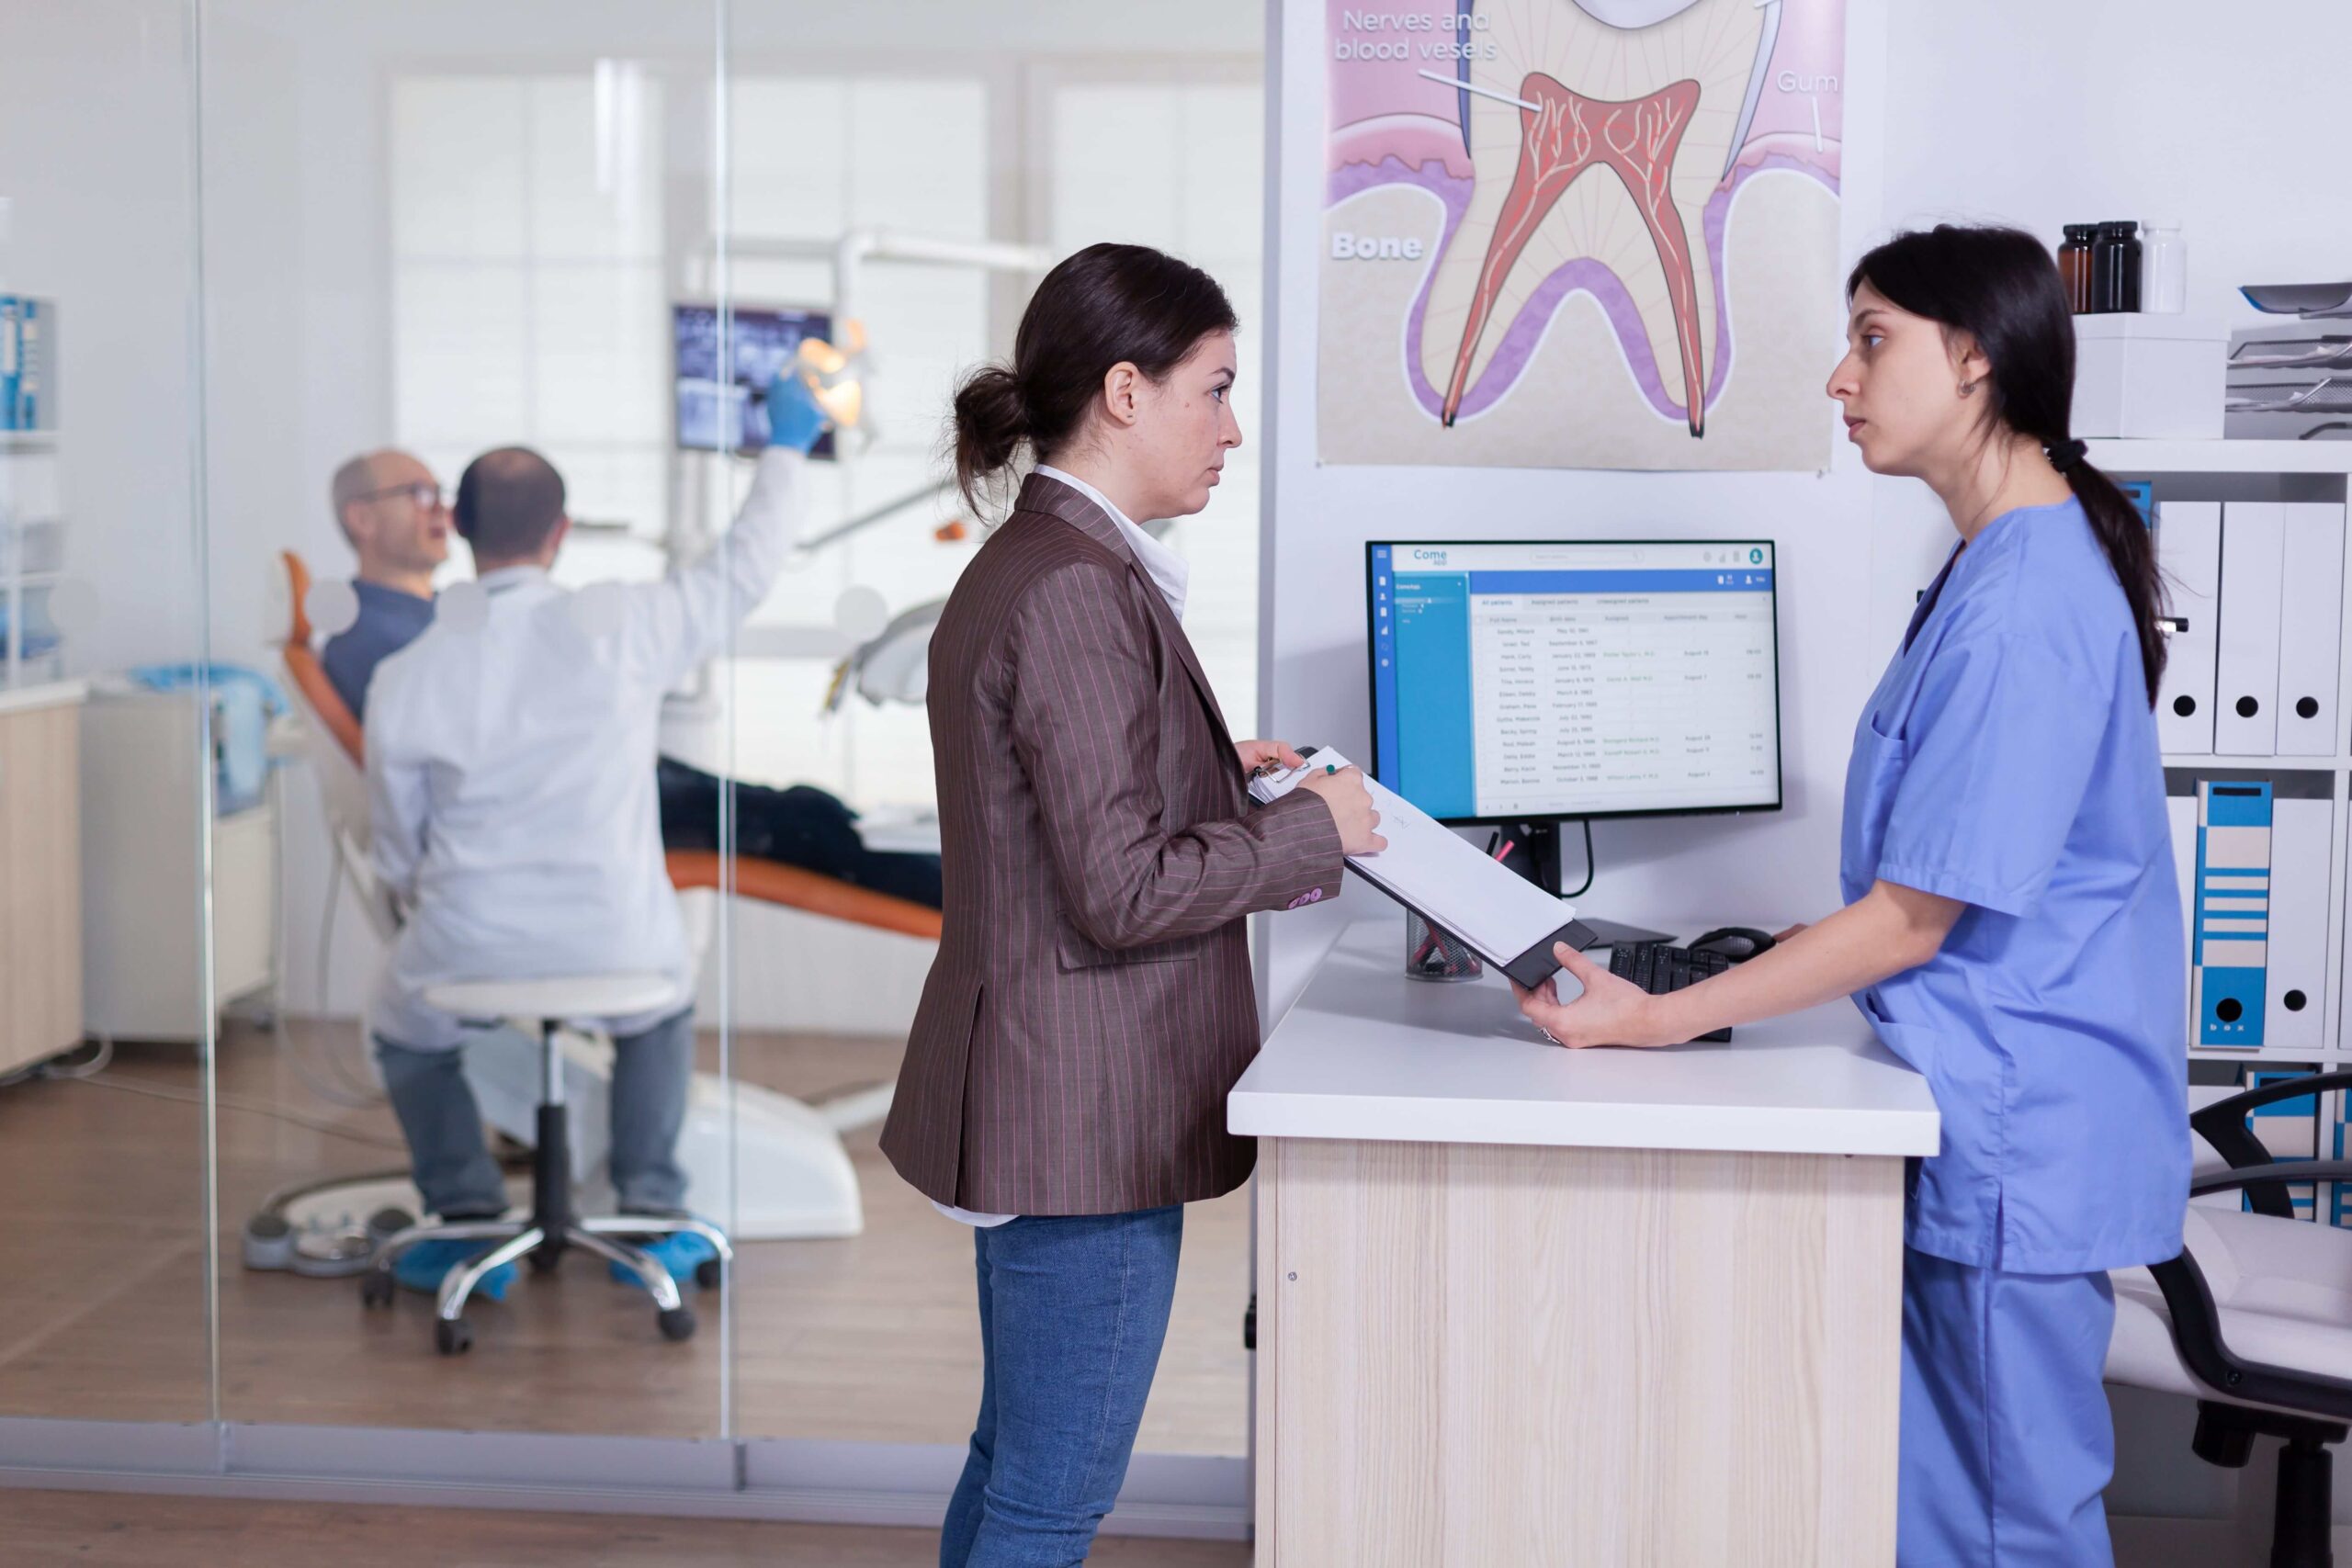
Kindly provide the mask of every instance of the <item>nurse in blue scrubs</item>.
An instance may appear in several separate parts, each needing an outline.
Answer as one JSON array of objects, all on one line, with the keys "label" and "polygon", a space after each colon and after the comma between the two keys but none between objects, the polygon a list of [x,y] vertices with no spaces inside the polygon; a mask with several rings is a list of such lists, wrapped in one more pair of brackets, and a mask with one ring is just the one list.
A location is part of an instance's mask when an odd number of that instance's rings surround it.
[{"label": "nurse in blue scrubs", "polygon": [[1565,1045],[1657,1045],[1850,995],[1889,1048],[1927,1076],[1942,1116],[1941,1149],[1916,1166],[1906,1207],[1898,1562],[1908,1568],[2110,1563],[2101,1493],[2111,1473],[2112,1432],[2100,1377],[2114,1313],[2107,1270],[2169,1259],[2179,1252],[2190,1162],[2184,1090],[2185,957],[2152,705],[2165,658],[2153,544],[2136,511],[2068,434],[2075,358],[2072,322],[2052,257],[2034,237],[2010,230],[1946,227],[1904,234],[1867,254],[1849,277],[1849,348],[1827,387],[1871,470],[1924,480],[1945,503],[1958,538],[1856,726],[1844,799],[1840,910],[1727,974],[1668,997],[1650,997],[1563,946],[1557,954],[1584,993],[1563,1006],[1550,986],[1521,996],[1528,1017]]}]

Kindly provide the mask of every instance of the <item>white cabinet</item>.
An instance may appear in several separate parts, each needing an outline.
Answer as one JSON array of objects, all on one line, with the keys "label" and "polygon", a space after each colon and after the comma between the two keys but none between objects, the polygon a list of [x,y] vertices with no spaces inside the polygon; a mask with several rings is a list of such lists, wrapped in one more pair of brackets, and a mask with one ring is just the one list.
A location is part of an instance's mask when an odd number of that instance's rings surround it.
[{"label": "white cabinet", "polygon": [[0,694],[0,1075],[72,1048],[84,1038],[80,919],[78,760],[79,688],[62,686]]},{"label": "white cabinet", "polygon": [[[202,985],[206,879],[209,868],[213,1010],[266,990],[275,981],[278,879],[275,797],[198,829],[199,746],[196,702],[189,694],[107,691],[92,697],[83,728],[85,1007],[90,1034],[109,1038],[198,1041],[206,1033],[206,987]],[[199,847],[209,847],[209,868],[199,863]]]}]

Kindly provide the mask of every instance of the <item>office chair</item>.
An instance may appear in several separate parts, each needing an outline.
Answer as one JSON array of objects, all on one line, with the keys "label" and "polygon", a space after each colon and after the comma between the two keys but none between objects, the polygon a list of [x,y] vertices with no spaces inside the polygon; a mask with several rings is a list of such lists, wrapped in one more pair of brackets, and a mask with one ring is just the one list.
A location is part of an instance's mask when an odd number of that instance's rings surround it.
[{"label": "office chair", "polygon": [[424,999],[435,1009],[463,1019],[535,1021],[540,1032],[542,1085],[537,1117],[531,1213],[526,1219],[421,1224],[403,1230],[382,1242],[362,1279],[362,1299],[368,1306],[388,1306],[395,1296],[394,1262],[405,1248],[428,1240],[493,1241],[501,1244],[445,1276],[437,1297],[435,1346],[445,1356],[469,1350],[473,1334],[462,1313],[481,1278],[498,1267],[527,1257],[535,1272],[549,1272],[575,1245],[630,1270],[654,1299],[660,1333],[677,1342],[692,1337],[696,1320],[663,1264],[620,1237],[692,1232],[709,1241],[718,1256],[697,1266],[698,1282],[712,1287],[732,1255],[728,1239],[718,1228],[695,1218],[639,1216],[581,1217],[572,1212],[568,1125],[559,1029],[563,1018],[623,1016],[654,1012],[678,1000],[673,984],[661,975],[622,973],[583,976],[457,982],[428,987]]},{"label": "office chair", "polygon": [[2189,1120],[2205,1145],[2190,1193],[2244,1192],[2250,1213],[2193,1203],[2187,1212],[2184,1251],[2167,1263],[2113,1273],[2117,1313],[2104,1375],[2109,1382],[2194,1396],[2199,1402],[2191,1450],[2207,1461],[2231,1469],[2247,1464],[2256,1437],[2281,1438],[2270,1562],[2273,1568],[2330,1568],[2332,1448],[2352,1431],[2352,1230],[2293,1219],[2289,1185],[2352,1180],[2352,1160],[2273,1160],[2245,1125],[2247,1114],[2266,1104],[2352,1088],[2352,1070],[2299,1077],[2237,1094],[2199,1110]]}]

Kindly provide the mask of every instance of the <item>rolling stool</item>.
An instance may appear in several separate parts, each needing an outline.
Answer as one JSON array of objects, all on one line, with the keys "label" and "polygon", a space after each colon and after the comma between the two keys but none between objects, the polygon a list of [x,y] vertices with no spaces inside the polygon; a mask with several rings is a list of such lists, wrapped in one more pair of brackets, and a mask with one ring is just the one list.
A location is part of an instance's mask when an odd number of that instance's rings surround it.
[{"label": "rolling stool", "polygon": [[694,1334],[696,1320],[665,1266],[620,1236],[692,1232],[707,1238],[719,1256],[698,1266],[697,1278],[706,1287],[717,1283],[721,1264],[731,1261],[731,1249],[722,1231],[698,1219],[648,1216],[579,1217],[572,1213],[569,1145],[561,1057],[556,1037],[561,1018],[621,1017],[654,1012],[677,999],[673,983],[659,974],[615,974],[514,981],[465,981],[431,987],[424,995],[430,1006],[462,1019],[531,1019],[540,1025],[543,1081],[533,1157],[533,1209],[527,1220],[468,1221],[413,1225],[383,1241],[362,1279],[362,1300],[369,1306],[386,1306],[395,1298],[394,1261],[406,1247],[427,1240],[492,1240],[502,1244],[470,1262],[454,1267],[441,1282],[435,1325],[435,1346],[445,1356],[469,1350],[473,1334],[461,1314],[473,1289],[492,1269],[527,1256],[535,1273],[551,1271],[567,1249],[575,1245],[630,1270],[654,1298],[660,1331],[667,1340],[683,1341]]}]

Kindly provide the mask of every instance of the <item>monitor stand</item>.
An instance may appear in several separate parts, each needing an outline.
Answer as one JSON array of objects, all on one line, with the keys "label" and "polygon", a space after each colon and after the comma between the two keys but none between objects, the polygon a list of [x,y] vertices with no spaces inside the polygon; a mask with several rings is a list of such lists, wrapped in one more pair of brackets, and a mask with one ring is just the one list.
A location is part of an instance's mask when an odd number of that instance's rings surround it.
[{"label": "monitor stand", "polygon": [[[1555,820],[1519,824],[1512,830],[1518,845],[1506,863],[1556,897],[1562,895],[1561,821]],[[1671,942],[1672,934],[1595,917],[1579,905],[1576,919],[1596,935],[1592,947]]]}]

